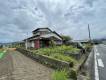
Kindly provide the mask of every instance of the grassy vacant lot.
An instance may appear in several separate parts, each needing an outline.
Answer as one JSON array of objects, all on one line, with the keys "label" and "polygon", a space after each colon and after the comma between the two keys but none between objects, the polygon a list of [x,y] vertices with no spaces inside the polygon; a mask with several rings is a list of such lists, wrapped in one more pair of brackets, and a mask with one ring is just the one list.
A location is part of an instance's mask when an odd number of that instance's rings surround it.
[{"label": "grassy vacant lot", "polygon": [[[61,45],[63,46],[58,46],[47,48],[42,48],[37,50],[33,50],[34,53],[39,53],[37,54],[45,55],[51,57],[55,59],[57,59],[71,63],[73,64],[71,65],[75,67],[73,67],[74,70],[79,63],[80,62],[73,57],[65,54],[66,51],[71,53],[75,53],[80,51],[81,50],[72,46]],[[69,75],[68,73],[70,72],[63,70],[59,71],[57,70],[53,73],[52,78],[53,76],[53,80],[68,80],[68,76],[69,78],[68,74]],[[71,76],[73,76],[71,77],[76,79],[76,72],[73,72]]]},{"label": "grassy vacant lot", "polygon": [[42,48],[37,50],[33,50],[33,52],[44,55],[57,59],[62,60],[67,62],[71,62],[75,63],[76,61],[77,60],[72,57],[67,55],[65,55],[66,50],[67,51],[73,53],[77,52],[80,50],[71,46],[67,46],[63,45],[62,46],[58,46],[47,48]]},{"label": "grassy vacant lot", "polygon": [[[37,50],[33,50],[34,53],[39,53],[37,54],[45,55],[51,57],[55,59],[63,60],[64,61],[72,63],[71,62],[75,65],[72,67],[71,74],[70,76],[75,80],[76,80],[77,71],[80,64],[81,65],[82,64],[86,57],[84,56],[86,55],[81,55],[83,56],[79,59],[81,60],[77,60],[73,57],[65,54],[65,52],[76,53],[80,51],[81,50],[72,46],[71,46],[61,45],[63,46],[58,46],[47,48],[42,48]],[[58,70],[54,72],[52,78],[53,76],[53,80],[68,80],[68,76],[66,75],[70,75],[68,73],[68,71],[63,71],[65,70],[58,71]],[[84,44],[85,48],[85,50],[89,50],[92,46],[89,44]]]}]

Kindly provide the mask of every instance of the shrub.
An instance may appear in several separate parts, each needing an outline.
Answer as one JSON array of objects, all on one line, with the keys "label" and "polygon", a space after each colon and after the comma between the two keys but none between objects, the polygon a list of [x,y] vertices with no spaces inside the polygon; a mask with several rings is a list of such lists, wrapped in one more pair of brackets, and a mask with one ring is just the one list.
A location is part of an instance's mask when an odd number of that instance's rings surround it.
[{"label": "shrub", "polygon": [[85,44],[85,49],[86,51],[90,51],[92,47],[93,46],[89,43],[87,44]]},{"label": "shrub", "polygon": [[52,80],[68,80],[68,72],[64,70],[60,71],[55,71],[52,76]]},{"label": "shrub", "polygon": [[70,77],[75,80],[77,80],[77,74],[76,70],[72,69],[70,72]]},{"label": "shrub", "polygon": [[48,43],[53,47],[57,46],[56,45],[54,40],[52,40]]}]

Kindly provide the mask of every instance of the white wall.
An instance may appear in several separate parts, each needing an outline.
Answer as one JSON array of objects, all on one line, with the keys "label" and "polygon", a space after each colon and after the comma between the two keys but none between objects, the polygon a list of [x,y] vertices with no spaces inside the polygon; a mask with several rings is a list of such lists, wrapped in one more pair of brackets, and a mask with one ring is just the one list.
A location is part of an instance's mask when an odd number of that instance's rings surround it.
[{"label": "white wall", "polygon": [[34,41],[31,42],[31,47],[35,48],[34,47]]},{"label": "white wall", "polygon": [[27,41],[25,43],[25,47],[26,45],[28,49],[29,48],[31,47],[31,42]]}]

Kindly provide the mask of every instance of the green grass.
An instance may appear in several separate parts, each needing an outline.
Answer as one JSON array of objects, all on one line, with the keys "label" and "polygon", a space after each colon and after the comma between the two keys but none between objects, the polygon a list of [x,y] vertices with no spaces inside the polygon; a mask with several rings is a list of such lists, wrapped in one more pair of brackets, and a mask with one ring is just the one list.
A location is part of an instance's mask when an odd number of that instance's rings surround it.
[{"label": "green grass", "polygon": [[60,71],[55,71],[52,75],[52,80],[68,80],[68,72],[64,70]]},{"label": "green grass", "polygon": [[56,53],[59,53],[64,54],[65,51],[69,51],[73,53],[78,51],[80,50],[71,46],[67,46],[63,45],[61,46],[57,46],[49,48],[43,48],[36,50],[41,54],[48,55]]},{"label": "green grass", "polygon": [[43,48],[36,50],[32,51],[39,54],[44,55],[57,59],[69,62],[74,62],[75,64],[76,60],[72,57],[64,54],[66,52],[64,51],[69,51],[73,53],[77,51],[78,51],[80,50],[71,46],[67,46],[63,45],[62,46],[58,46],[47,48]]},{"label": "green grass", "polygon": [[2,50],[0,50],[0,59],[4,57],[5,52]]},{"label": "green grass", "polygon": [[68,62],[72,62],[76,63],[76,60],[72,57],[61,54],[57,53],[55,54],[53,54],[50,56],[56,59],[62,60]]}]

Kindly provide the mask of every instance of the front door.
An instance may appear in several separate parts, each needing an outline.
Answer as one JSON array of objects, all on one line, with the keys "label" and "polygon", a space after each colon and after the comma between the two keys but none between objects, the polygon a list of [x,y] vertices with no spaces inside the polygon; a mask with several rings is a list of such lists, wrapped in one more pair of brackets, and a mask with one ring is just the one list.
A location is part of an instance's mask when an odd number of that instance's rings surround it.
[{"label": "front door", "polygon": [[35,39],[35,47],[36,49],[40,48],[40,43],[38,38],[36,41]]}]

